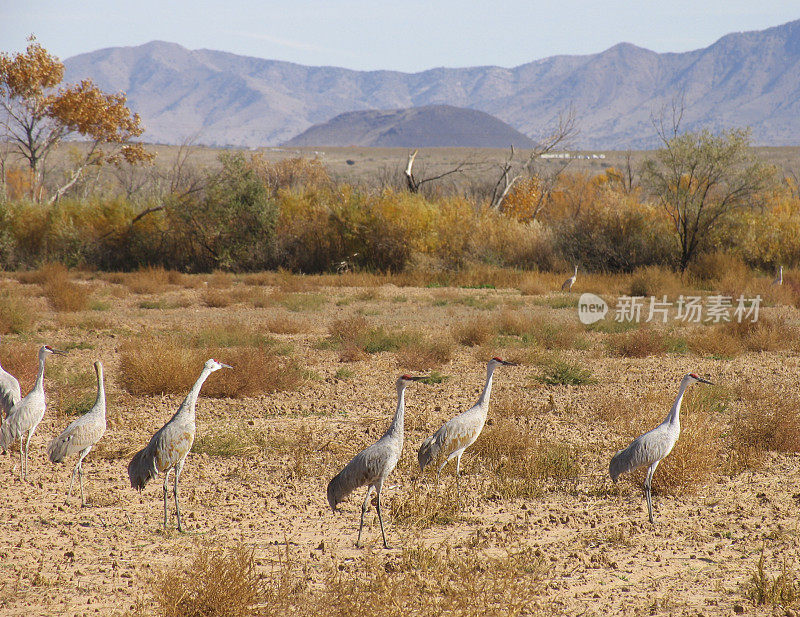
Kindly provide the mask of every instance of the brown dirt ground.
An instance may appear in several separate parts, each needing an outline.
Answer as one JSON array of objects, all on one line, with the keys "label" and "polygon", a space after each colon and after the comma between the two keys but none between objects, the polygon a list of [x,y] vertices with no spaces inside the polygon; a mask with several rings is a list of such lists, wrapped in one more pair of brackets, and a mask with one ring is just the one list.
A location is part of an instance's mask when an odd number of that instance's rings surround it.
[{"label": "brown dirt ground", "polygon": [[[268,576],[280,553],[288,551],[315,581],[332,565],[358,569],[367,555],[390,555],[402,549],[383,550],[374,509],[365,528],[366,548],[354,548],[362,490],[348,498],[335,516],[326,505],[325,488],[329,479],[356,451],[382,435],[395,408],[394,380],[403,370],[389,351],[344,365],[336,351],[316,348],[330,320],[359,311],[373,323],[441,331],[466,318],[512,309],[568,319],[574,310],[546,307],[547,296],[521,296],[518,291],[379,287],[375,295],[356,288],[326,287],[312,290],[328,298],[321,308],[291,313],[283,307],[255,308],[242,303],[219,309],[204,307],[199,290],[174,286],[160,296],[137,296],[99,278],[83,283],[109,308],[72,314],[52,313],[34,285],[22,285],[7,276],[0,285],[29,295],[42,314],[34,334],[5,336],[0,351],[19,342],[74,348],[68,358],[50,358],[45,388],[56,391],[61,370],[90,372],[94,359],[105,362],[109,397],[109,427],[101,445],[84,463],[89,504],[83,509],[76,495],[64,504],[72,463],[53,465],[46,458],[45,446],[70,420],[51,406],[31,442],[30,484],[20,483],[16,453],[0,459],[2,513],[0,527],[0,615],[120,614],[155,611],[151,594],[153,576],[203,546],[227,546],[241,541],[254,548],[258,569]],[[722,384],[767,381],[798,387],[797,352],[745,354],[729,360],[676,354],[640,359],[609,357],[596,334],[585,334],[595,344],[563,354],[592,370],[599,383],[587,386],[546,386],[534,381],[539,369],[532,363],[498,369],[492,398],[522,400],[530,409],[529,429],[544,437],[581,447],[581,475],[571,482],[544,483],[539,498],[487,499],[480,463],[467,453],[462,461],[464,504],[458,523],[420,528],[388,522],[387,532],[395,548],[414,542],[428,546],[449,545],[454,551],[494,551],[508,547],[532,547],[550,563],[547,586],[536,603],[549,613],[577,615],[639,614],[730,615],[739,604],[748,615],[765,612],[745,599],[745,588],[764,549],[766,568],[776,574],[783,562],[798,563],[798,456],[771,454],[763,468],[733,476],[718,475],[692,494],[654,496],[657,524],[651,527],[640,488],[630,480],[612,488],[606,472],[609,456],[632,435],[614,436],[592,414],[593,398],[625,391],[635,396],[655,391],[670,401],[684,372],[697,371]],[[187,533],[162,528],[161,485],[157,479],[140,495],[128,486],[126,462],[175,411],[183,395],[136,397],[123,393],[116,382],[121,341],[146,331],[183,330],[232,321],[257,324],[284,314],[309,321],[311,332],[275,337],[292,344],[294,357],[314,375],[298,390],[237,400],[200,398],[197,411],[198,437],[241,427],[266,435],[268,444],[305,430],[324,457],[299,462],[290,450],[268,448],[236,458],[190,454],[182,476],[182,512]],[[431,477],[417,485],[416,447],[444,421],[473,404],[483,384],[488,348],[457,347],[453,359],[438,370],[453,377],[439,385],[413,384],[408,391],[406,443],[403,458],[385,490],[387,513],[395,497],[412,490],[433,490]],[[188,305],[160,310],[138,308],[141,300],[159,298]],[[796,309],[771,309],[796,322]],[[334,377],[343,366],[355,373],[349,380]],[[441,482],[454,481],[450,470]]]}]

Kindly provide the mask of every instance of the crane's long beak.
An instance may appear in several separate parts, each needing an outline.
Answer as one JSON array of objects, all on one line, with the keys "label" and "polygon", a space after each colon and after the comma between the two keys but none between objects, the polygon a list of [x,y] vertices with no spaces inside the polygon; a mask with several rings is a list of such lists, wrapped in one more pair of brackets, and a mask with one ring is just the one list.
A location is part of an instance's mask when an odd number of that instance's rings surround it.
[{"label": "crane's long beak", "polygon": [[58,350],[51,347],[49,348],[51,352],[51,353],[64,356],[67,356],[68,354],[66,351]]},{"label": "crane's long beak", "polygon": [[711,384],[709,385],[714,385],[714,383],[708,380],[701,378],[698,377],[698,381],[702,383]]},{"label": "crane's long beak", "polygon": [[502,360],[504,361],[501,361],[503,365],[512,366],[518,366],[518,363],[514,363],[509,361]]},{"label": "crane's long beak", "polygon": [[230,365],[223,363],[220,362],[219,364],[224,368],[227,368],[232,369],[234,368]]}]

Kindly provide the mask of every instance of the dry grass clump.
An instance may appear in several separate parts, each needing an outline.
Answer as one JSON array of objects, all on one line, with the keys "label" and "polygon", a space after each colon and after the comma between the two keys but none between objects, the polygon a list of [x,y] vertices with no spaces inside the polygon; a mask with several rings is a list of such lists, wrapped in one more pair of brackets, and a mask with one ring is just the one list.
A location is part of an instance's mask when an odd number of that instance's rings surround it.
[{"label": "dry grass clump", "polygon": [[494,327],[486,318],[477,317],[469,320],[466,320],[451,327],[451,333],[453,337],[459,344],[472,347],[486,344],[490,338],[496,334]]},{"label": "dry grass clump", "polygon": [[486,491],[491,495],[496,494],[503,498],[528,498],[540,495],[544,482],[574,480],[580,474],[579,452],[577,448],[565,443],[553,443],[540,440],[528,427],[509,419],[499,419],[485,429],[471,449],[472,454],[488,469],[489,484]]},{"label": "dry grass clump", "polygon": [[262,597],[263,587],[255,568],[253,550],[243,545],[239,545],[224,551],[215,551],[207,548],[199,550],[188,565],[174,564],[157,577],[154,587],[154,597],[164,617],[246,617],[253,614],[254,607]]},{"label": "dry grass clump", "polygon": [[41,285],[45,296],[56,311],[71,312],[85,310],[89,303],[89,295],[84,287],[70,280],[68,269],[61,264],[48,264],[40,269],[41,279]]},{"label": "dry grass clump", "polygon": [[613,335],[608,339],[608,346],[612,353],[619,356],[640,358],[674,352],[682,352],[686,350],[688,344],[683,339],[670,336],[666,333],[658,330],[644,328]]},{"label": "dry grass clump", "polygon": [[634,296],[655,296],[659,298],[665,295],[669,298],[676,298],[687,289],[687,285],[682,282],[680,276],[672,270],[661,266],[647,266],[634,271],[630,277],[630,286],[627,295]]},{"label": "dry grass clump", "polygon": [[540,364],[542,368],[541,372],[537,378],[541,382],[548,385],[569,385],[573,386],[593,384],[597,382],[590,370],[578,364],[556,356],[550,356],[541,359]]},{"label": "dry grass clump", "polygon": [[315,326],[306,318],[296,318],[284,315],[277,315],[266,320],[266,327],[269,332],[277,334],[296,334],[312,332]]},{"label": "dry grass clump", "polygon": [[687,343],[689,350],[698,355],[722,358],[732,358],[737,356],[744,352],[744,346],[740,338],[729,333],[720,326],[713,326],[701,329],[695,329],[690,336],[687,336]]},{"label": "dry grass clump", "polygon": [[390,511],[392,520],[402,526],[426,529],[435,526],[450,525],[456,523],[460,518],[460,504],[454,483],[441,483],[435,487],[420,485],[416,485],[412,490],[398,491],[391,499]]},{"label": "dry grass clump", "polygon": [[452,359],[454,345],[452,339],[446,336],[440,338],[421,336],[412,336],[412,340],[403,345],[397,353],[397,366],[416,371],[422,371],[440,367]]},{"label": "dry grass clump", "polygon": [[739,459],[731,461],[734,466],[732,472],[757,466],[765,451],[772,451],[793,453],[800,452],[800,399],[792,393],[767,386],[758,387],[746,385],[739,389],[738,396],[743,404],[743,409],[736,415],[729,433],[731,454]]},{"label": "dry grass clump", "polygon": [[[763,545],[758,563],[745,587],[747,597],[757,606],[771,605],[786,608],[797,604],[800,599],[800,581],[793,569],[788,566],[785,556],[780,573],[773,577],[768,574],[765,567],[765,547]],[[795,614],[788,611],[784,614]]]},{"label": "dry grass clump", "polygon": [[4,337],[0,346],[0,362],[5,370],[16,377],[20,384],[23,396],[27,394],[33,386],[38,372],[38,363],[37,356],[40,345],[32,343],[10,342],[8,338]]},{"label": "dry grass clump", "polygon": [[224,308],[230,306],[234,301],[231,295],[227,290],[213,287],[208,287],[202,295],[202,300],[205,306],[213,308]]},{"label": "dry grass clump", "polygon": [[0,293],[0,334],[17,333],[27,332],[35,322],[38,316],[35,308],[31,306],[30,301],[26,301],[7,290],[2,290]]},{"label": "dry grass clump", "polygon": [[206,429],[195,440],[191,452],[206,454],[212,456],[229,458],[234,457],[250,457],[266,450],[267,442],[263,433],[248,426],[245,425],[222,430]]},{"label": "dry grass clump", "polygon": [[333,321],[328,327],[329,334],[325,345],[338,349],[340,349],[340,361],[353,361],[363,359],[364,355],[388,351],[395,351],[410,342],[410,336],[403,332],[390,332],[382,327],[370,327],[369,322],[362,316],[355,315]]},{"label": "dry grass clump", "polygon": [[155,294],[164,292],[170,283],[172,273],[168,272],[163,267],[159,267],[148,266],[125,276],[122,281],[128,288],[132,292],[136,294]]},{"label": "dry grass clump", "polygon": [[740,322],[734,321],[718,326],[721,332],[741,341],[745,348],[749,351],[756,352],[785,350],[793,347],[797,338],[797,329],[782,321],[774,320],[765,316],[761,315],[757,321],[744,320]]},{"label": "dry grass clump", "polygon": [[119,382],[122,388],[134,395],[149,395],[169,393],[185,394],[198,377],[206,360],[212,357],[233,366],[232,370],[218,371],[209,378],[202,390],[203,396],[236,398],[297,388],[303,381],[302,371],[291,360],[276,357],[268,348],[250,347],[239,347],[226,349],[212,348],[189,348],[178,339],[170,337],[126,341],[121,348]]}]

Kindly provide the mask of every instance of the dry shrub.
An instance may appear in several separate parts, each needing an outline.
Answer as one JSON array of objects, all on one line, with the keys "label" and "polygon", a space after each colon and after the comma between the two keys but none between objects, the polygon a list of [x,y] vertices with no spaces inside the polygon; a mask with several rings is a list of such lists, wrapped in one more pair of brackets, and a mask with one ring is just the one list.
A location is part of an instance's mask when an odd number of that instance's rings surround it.
[{"label": "dry shrub", "polygon": [[459,497],[454,483],[445,484],[441,483],[434,488],[422,485],[417,485],[411,490],[399,491],[392,497],[389,510],[392,518],[398,525],[425,529],[435,526],[456,524],[460,517],[460,510]]},{"label": "dry shrub", "polygon": [[459,344],[472,347],[478,345],[484,345],[495,333],[493,326],[486,318],[478,317],[470,320],[466,320],[458,324],[451,327],[451,333],[453,337]]},{"label": "dry shrub", "polygon": [[747,350],[755,352],[784,350],[793,347],[797,338],[797,329],[782,321],[774,320],[765,316],[761,315],[757,321],[744,320],[740,322],[734,321],[718,326],[721,332],[741,341]]},{"label": "dry shrub", "polygon": [[75,283],[70,280],[68,268],[60,264],[49,264],[41,268],[42,281],[41,285],[45,295],[55,310],[69,312],[87,309],[89,302],[89,295],[84,287]]},{"label": "dry shrub", "polygon": [[737,356],[744,352],[744,345],[740,338],[725,331],[719,326],[713,326],[699,330],[695,330],[691,336],[687,338],[687,343],[690,350],[694,353],[699,355],[732,358]]},{"label": "dry shrub", "polygon": [[211,397],[231,397],[236,398],[297,388],[303,380],[302,372],[292,361],[276,357],[269,348],[239,347],[226,349],[204,348],[189,348],[176,338],[160,337],[128,341],[122,345],[120,362],[119,381],[122,388],[134,395],[149,395],[169,393],[185,394],[198,377],[205,361],[211,356],[233,366],[232,370],[218,371],[209,378],[202,390],[203,395]]},{"label": "dry shrub", "polygon": [[451,360],[453,353],[453,341],[448,337],[441,337],[437,338],[431,337],[418,336],[412,337],[412,341],[404,345],[397,353],[397,363],[399,367],[417,371],[428,370],[439,367]]},{"label": "dry shrub", "polygon": [[660,298],[665,295],[669,298],[677,297],[686,290],[686,286],[681,280],[680,276],[672,270],[659,266],[647,266],[634,271],[630,279],[629,296],[654,296]]},{"label": "dry shrub", "polygon": [[124,283],[131,292],[138,294],[154,294],[161,293],[166,290],[173,275],[162,267],[155,267],[149,266],[124,277]]},{"label": "dry shrub", "polygon": [[652,329],[642,328],[630,332],[617,334],[612,336],[608,340],[608,344],[611,351],[616,355],[624,357],[630,357],[641,358],[650,356],[663,354],[668,351],[667,341],[664,333]]},{"label": "dry shrub", "polygon": [[267,320],[266,327],[269,332],[277,334],[295,334],[313,332],[314,326],[308,319],[302,318],[295,318],[283,315],[278,315]]},{"label": "dry shrub", "polygon": [[17,378],[20,384],[23,397],[33,387],[38,371],[38,351],[40,346],[32,343],[10,342],[8,338],[4,337],[0,346],[0,361],[4,369]]},{"label": "dry shrub", "polygon": [[29,330],[35,322],[38,316],[36,310],[31,304],[30,300],[26,300],[15,295],[6,290],[0,291],[0,334],[17,333],[21,333]]},{"label": "dry shrub", "polygon": [[233,300],[230,294],[226,290],[210,287],[205,290],[202,296],[203,303],[208,307],[215,308],[222,308],[230,306],[232,304]]},{"label": "dry shrub", "polygon": [[204,549],[197,551],[189,565],[173,565],[158,576],[154,588],[155,599],[164,617],[246,617],[253,614],[253,608],[262,597],[263,588],[255,568],[253,550],[243,545],[238,545],[223,552]]},{"label": "dry shrub", "polygon": [[522,279],[516,286],[523,295],[540,295],[550,293],[553,289],[553,284],[540,275],[536,274],[530,274],[522,278]]},{"label": "dry shrub", "polygon": [[487,470],[487,474],[490,479],[486,490],[489,495],[498,495],[503,498],[530,498],[539,495],[545,482],[572,480],[576,479],[580,473],[579,452],[576,447],[563,443],[553,443],[541,440],[528,427],[510,419],[500,419],[486,427],[481,435],[471,448],[471,452]]},{"label": "dry shrub", "polygon": [[738,463],[739,470],[757,465],[764,451],[772,451],[793,453],[800,452],[800,399],[792,393],[783,391],[779,388],[764,386],[757,387],[745,385],[737,392],[744,408],[737,415],[730,430],[731,451],[741,459]]}]

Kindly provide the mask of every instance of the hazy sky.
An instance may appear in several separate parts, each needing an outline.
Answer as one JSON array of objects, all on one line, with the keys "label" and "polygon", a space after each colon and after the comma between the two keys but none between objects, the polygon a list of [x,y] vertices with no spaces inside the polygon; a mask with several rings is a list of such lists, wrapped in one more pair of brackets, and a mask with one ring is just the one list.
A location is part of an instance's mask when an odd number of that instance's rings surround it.
[{"label": "hazy sky", "polygon": [[429,68],[486,65],[514,66],[551,55],[596,53],[624,40],[660,52],[703,48],[728,32],[763,29],[800,18],[799,0],[509,0],[497,2],[459,0],[295,0],[280,2],[272,0],[142,0],[123,2],[112,0],[0,0],[0,51],[21,51],[26,47],[25,37],[34,32],[43,46],[62,58],[106,47],[139,45],[155,39],[177,43],[191,49],[206,48],[309,65],[331,65],[359,69],[389,69],[413,72]]}]

